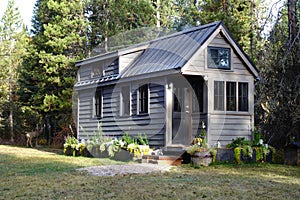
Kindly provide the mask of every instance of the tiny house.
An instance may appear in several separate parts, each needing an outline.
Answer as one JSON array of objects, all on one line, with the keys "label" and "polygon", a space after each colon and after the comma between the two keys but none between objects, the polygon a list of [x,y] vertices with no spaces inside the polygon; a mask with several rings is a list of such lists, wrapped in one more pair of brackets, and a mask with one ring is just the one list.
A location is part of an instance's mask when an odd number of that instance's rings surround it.
[{"label": "tiny house", "polygon": [[127,133],[133,136],[140,134],[148,136],[150,146],[155,148],[170,147],[184,147],[191,144],[193,138],[199,131],[203,122],[206,126],[208,144],[212,146],[218,142],[224,146],[236,137],[243,137],[250,139],[254,121],[254,81],[258,76],[258,70],[248,57],[239,46],[221,21],[196,27],[140,44],[83,60],[77,62],[78,72],[78,80],[75,85],[75,89],[78,93],[77,127],[79,139],[87,139],[95,134],[100,129],[103,135],[119,137]]}]

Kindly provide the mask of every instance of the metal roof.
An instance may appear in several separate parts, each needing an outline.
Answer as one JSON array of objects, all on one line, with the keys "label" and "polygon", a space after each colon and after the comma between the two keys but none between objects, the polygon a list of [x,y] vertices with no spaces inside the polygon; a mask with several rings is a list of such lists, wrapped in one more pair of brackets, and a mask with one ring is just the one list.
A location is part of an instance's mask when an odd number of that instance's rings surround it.
[{"label": "metal roof", "polygon": [[166,70],[175,69],[182,67],[201,46],[206,40],[219,26],[223,22],[219,21],[217,22],[211,23],[203,26],[199,26],[185,31],[180,32],[164,37],[151,41],[149,47],[130,65],[126,67],[120,77],[127,77],[160,71]]},{"label": "metal roof", "polygon": [[98,87],[99,86],[104,83],[111,81],[114,81],[118,79],[119,78],[118,74],[113,74],[115,75],[111,75],[98,78],[91,79],[77,82],[75,85],[75,89],[76,88],[84,86],[88,86],[95,85],[95,83]]}]

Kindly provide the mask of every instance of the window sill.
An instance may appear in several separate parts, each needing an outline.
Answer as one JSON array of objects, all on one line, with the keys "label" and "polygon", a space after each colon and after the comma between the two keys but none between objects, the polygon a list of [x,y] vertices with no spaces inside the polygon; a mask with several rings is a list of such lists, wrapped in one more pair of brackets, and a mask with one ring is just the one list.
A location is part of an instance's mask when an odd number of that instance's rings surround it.
[{"label": "window sill", "polygon": [[145,115],[145,117],[150,115],[148,114],[150,113],[140,113],[135,116],[139,116],[144,117]]},{"label": "window sill", "polygon": [[130,118],[132,116],[130,115],[120,115],[122,116],[118,116],[118,118],[123,119]]},{"label": "window sill", "polygon": [[214,114],[220,114],[224,115],[228,114],[241,115],[250,115],[252,114],[248,111],[225,111],[215,110],[211,113]]},{"label": "window sill", "polygon": [[93,116],[92,119],[95,120],[100,120],[104,117],[101,117]]},{"label": "window sill", "polygon": [[210,70],[217,71],[230,72],[234,72],[234,70],[232,69],[218,68],[214,68],[208,67],[205,69]]}]

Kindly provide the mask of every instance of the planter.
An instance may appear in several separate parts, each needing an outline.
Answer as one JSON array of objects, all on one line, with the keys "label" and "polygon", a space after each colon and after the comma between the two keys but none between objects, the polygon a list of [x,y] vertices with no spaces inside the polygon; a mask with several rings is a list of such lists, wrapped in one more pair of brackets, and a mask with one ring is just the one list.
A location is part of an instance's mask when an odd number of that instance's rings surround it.
[{"label": "planter", "polygon": [[129,152],[129,151],[122,149],[121,150],[121,151],[114,153],[116,154],[112,157],[111,158],[111,159],[119,161],[124,161],[124,162],[133,160],[134,154]]},{"label": "planter", "polygon": [[198,165],[207,166],[212,163],[212,156],[210,152],[209,151],[205,151],[203,152],[195,152],[191,157],[191,163],[194,165]]},{"label": "planter", "polygon": [[110,157],[107,150],[106,150],[102,152],[99,147],[100,146],[93,146],[90,151],[87,151],[86,155],[87,153],[90,157],[99,158],[110,158],[114,160],[121,161],[128,161],[133,160],[134,155],[127,151],[123,149],[120,150],[122,151],[116,152],[115,151],[115,155],[112,157]]},{"label": "planter", "polygon": [[109,156],[107,151],[103,151],[103,152],[101,151],[99,146],[97,145],[95,146],[93,146],[89,152],[90,153],[92,157],[97,158],[108,158]]},{"label": "planter", "polygon": [[64,153],[66,156],[80,156],[80,154],[79,150],[77,150],[71,147],[72,146],[67,146],[66,148],[65,146]]}]

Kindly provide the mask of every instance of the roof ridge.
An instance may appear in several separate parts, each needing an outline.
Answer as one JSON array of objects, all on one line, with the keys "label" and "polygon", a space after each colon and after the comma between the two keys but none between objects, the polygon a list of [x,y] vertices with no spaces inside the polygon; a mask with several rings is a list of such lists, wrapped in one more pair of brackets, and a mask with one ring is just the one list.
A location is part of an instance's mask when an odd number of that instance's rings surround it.
[{"label": "roof ridge", "polygon": [[217,27],[218,26],[223,23],[222,22],[221,20],[207,24],[201,25],[194,27],[188,29],[173,33],[173,34],[168,35],[154,39],[149,41],[150,43],[155,42],[166,39],[173,37],[175,37],[179,35],[186,34],[188,33],[197,31],[203,29],[209,28],[215,26]]}]

